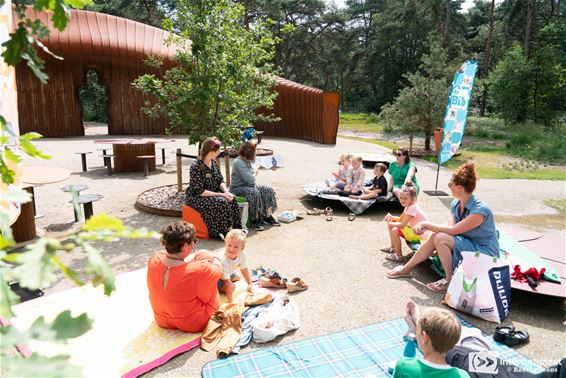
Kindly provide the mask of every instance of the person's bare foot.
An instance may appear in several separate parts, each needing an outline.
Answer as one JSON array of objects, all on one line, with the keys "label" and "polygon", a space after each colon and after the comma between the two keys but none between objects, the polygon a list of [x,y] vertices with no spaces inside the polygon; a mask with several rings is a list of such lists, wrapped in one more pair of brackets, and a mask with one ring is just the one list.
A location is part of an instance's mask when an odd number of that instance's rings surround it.
[{"label": "person's bare foot", "polygon": [[412,333],[416,333],[416,324],[420,316],[420,312],[418,307],[415,302],[411,301],[407,301],[406,308],[405,316],[404,318],[409,328],[407,334]]},{"label": "person's bare foot", "polygon": [[349,198],[354,199],[359,199],[359,196],[353,195],[349,195]]}]

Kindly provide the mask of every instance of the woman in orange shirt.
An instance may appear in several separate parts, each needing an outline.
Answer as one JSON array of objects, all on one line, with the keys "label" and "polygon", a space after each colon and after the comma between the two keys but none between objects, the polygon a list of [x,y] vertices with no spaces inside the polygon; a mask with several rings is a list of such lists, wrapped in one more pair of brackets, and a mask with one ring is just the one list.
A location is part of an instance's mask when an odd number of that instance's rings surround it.
[{"label": "woman in orange shirt", "polygon": [[206,250],[195,252],[194,248],[197,242],[194,225],[184,222],[178,222],[168,226],[161,231],[162,235],[161,241],[166,250],[157,252],[149,259],[147,279],[150,300],[154,313],[155,321],[160,327],[178,329],[188,332],[201,332],[214,312],[218,309],[221,304],[217,288],[217,284],[222,272],[222,268],[218,259]]}]

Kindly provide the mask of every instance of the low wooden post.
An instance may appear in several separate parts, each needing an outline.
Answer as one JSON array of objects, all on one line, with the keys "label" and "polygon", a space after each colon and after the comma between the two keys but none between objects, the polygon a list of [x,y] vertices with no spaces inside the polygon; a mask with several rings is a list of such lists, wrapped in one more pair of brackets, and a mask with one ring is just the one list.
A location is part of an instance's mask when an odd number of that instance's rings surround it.
[{"label": "low wooden post", "polygon": [[182,162],[181,149],[179,148],[177,149],[176,150],[176,155],[177,175],[177,179],[178,191],[180,194],[183,190],[182,185]]}]

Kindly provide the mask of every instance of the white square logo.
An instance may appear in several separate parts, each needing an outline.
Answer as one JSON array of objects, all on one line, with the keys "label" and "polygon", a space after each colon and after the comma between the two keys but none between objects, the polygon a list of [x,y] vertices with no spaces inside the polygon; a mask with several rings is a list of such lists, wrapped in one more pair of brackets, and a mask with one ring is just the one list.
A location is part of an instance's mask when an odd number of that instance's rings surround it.
[{"label": "white square logo", "polygon": [[475,373],[498,374],[498,364],[497,359],[495,355],[489,352],[473,352],[469,354],[469,371]]}]

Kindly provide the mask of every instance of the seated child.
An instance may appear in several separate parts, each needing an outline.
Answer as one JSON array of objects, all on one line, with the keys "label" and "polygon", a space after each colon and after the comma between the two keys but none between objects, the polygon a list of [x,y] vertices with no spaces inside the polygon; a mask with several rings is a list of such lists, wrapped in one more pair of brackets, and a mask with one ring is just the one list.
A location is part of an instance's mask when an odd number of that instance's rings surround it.
[{"label": "seated child", "polygon": [[335,189],[333,188],[343,189],[346,184],[347,178],[352,168],[351,163],[352,155],[346,154],[341,154],[339,160],[339,165],[340,163],[339,169],[335,172],[331,172],[334,177],[326,179],[326,183],[330,188]]},{"label": "seated child", "polygon": [[246,242],[246,236],[243,230],[239,229],[232,229],[225,237],[225,252],[219,256],[223,270],[222,275],[218,283],[218,287],[219,291],[225,293],[229,302],[233,302],[233,293],[235,285],[232,281],[236,275],[236,270],[239,268],[242,275],[248,285],[247,290],[252,293],[252,282],[250,273],[247,264],[247,255],[244,250]]},{"label": "seated child", "polygon": [[365,183],[365,171],[362,165],[362,157],[358,156],[353,158],[352,159],[352,169],[347,179],[347,182],[343,190],[339,191],[339,195],[342,196],[359,195],[363,193],[362,191],[364,187]]},{"label": "seated child", "polygon": [[445,359],[446,353],[452,349],[459,340],[461,332],[461,325],[457,318],[450,312],[444,309],[436,308],[426,308],[421,315],[413,301],[407,302],[406,317],[413,321],[415,327],[414,331],[416,340],[419,349],[423,355],[422,359],[402,357],[396,364],[393,377],[424,377],[449,378],[470,377],[466,371],[451,366],[447,364]]},{"label": "seated child", "polygon": [[380,196],[386,196],[388,187],[387,181],[384,175],[388,168],[382,163],[376,163],[374,167],[374,177],[372,181],[372,186],[362,189],[363,194],[359,195],[350,195],[350,198],[356,199],[360,199],[364,200],[376,198]]},{"label": "seated child", "polygon": [[408,183],[401,188],[399,198],[401,205],[405,208],[400,217],[395,217],[388,213],[384,218],[387,223],[390,239],[390,247],[383,248],[380,250],[390,255],[385,256],[387,260],[399,262],[403,260],[401,238],[402,237],[410,243],[419,243],[429,238],[432,232],[428,230],[419,235],[414,232],[412,228],[422,221],[426,221],[427,217],[417,203],[417,193],[412,183]]}]

